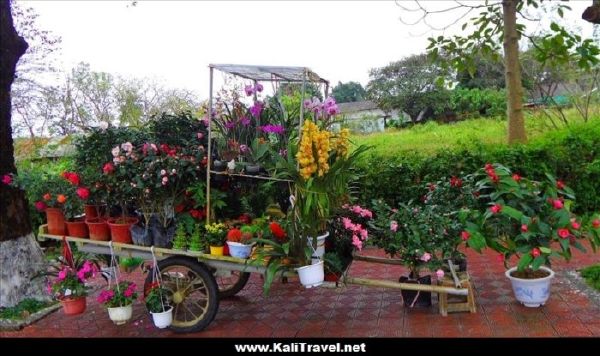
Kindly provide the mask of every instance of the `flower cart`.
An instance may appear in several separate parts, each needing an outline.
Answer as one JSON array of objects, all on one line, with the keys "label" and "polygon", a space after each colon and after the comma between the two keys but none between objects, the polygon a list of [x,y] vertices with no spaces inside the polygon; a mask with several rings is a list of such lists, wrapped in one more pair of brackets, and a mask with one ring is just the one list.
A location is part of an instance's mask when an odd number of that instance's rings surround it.
[{"label": "flower cart", "polygon": [[[116,255],[130,257],[139,257],[150,261],[156,255],[163,288],[170,293],[169,303],[173,306],[171,329],[177,332],[193,332],[202,330],[211,323],[217,312],[220,298],[234,295],[244,287],[251,273],[265,274],[265,280],[273,280],[276,274],[284,277],[297,276],[297,269],[290,267],[290,258],[280,245],[274,242],[268,255],[252,255],[247,259],[209,254],[205,251],[196,251],[145,246],[109,241],[101,241],[68,236],[66,240],[77,244],[79,250],[84,252]],[[210,65],[210,92],[207,117],[208,135],[206,170],[206,223],[215,222],[211,201],[211,182],[222,178],[284,183],[290,186],[290,191],[295,192],[290,199],[291,206],[306,208],[308,200],[303,195],[313,194],[311,200],[319,202],[319,194],[327,194],[328,186],[298,186],[296,182],[308,181],[307,177],[321,177],[324,169],[322,161],[309,165],[310,159],[289,164],[291,155],[286,152],[286,137],[276,142],[281,145],[278,151],[280,161],[286,156],[286,163],[296,171],[296,178],[289,175],[268,175],[261,164],[265,155],[263,142],[255,137],[245,137],[248,141],[221,139],[221,152],[219,157],[215,157],[213,150],[217,148],[213,134],[213,79],[214,69],[252,81],[253,85],[246,88],[247,97],[254,95],[254,105],[250,110],[256,121],[255,125],[260,125],[260,113],[263,107],[256,102],[256,91],[263,91],[260,82],[285,83],[285,82],[301,84],[301,94],[298,129],[264,122],[260,129],[270,135],[279,135],[284,129],[295,134],[301,139],[299,156],[310,154],[310,145],[329,138],[329,134],[304,118],[305,109],[315,110],[304,99],[307,83],[324,84],[326,97],[329,87],[329,83],[306,67],[284,67],[233,65]],[[318,244],[317,236],[322,235],[322,216],[304,208],[302,213],[290,215],[305,225],[314,224],[296,236],[300,249],[309,252],[307,266],[323,265],[322,257],[317,254]],[[448,285],[437,286],[413,284],[361,278],[353,278],[347,275],[349,265],[339,279],[347,284],[392,288],[467,296],[470,291],[466,288]],[[46,225],[41,225],[38,238],[42,240],[49,239],[62,240],[63,236],[50,234]],[[378,263],[399,264],[397,260],[356,256],[354,259]],[[274,222],[268,225],[276,238],[285,237],[285,231]],[[240,115],[234,122],[242,127],[247,126],[249,119]],[[350,154],[347,145],[338,145],[337,149],[343,157]],[[333,111],[337,109],[329,102],[325,100],[323,108]],[[152,283],[152,272],[146,280],[145,291]],[[331,169],[347,170],[348,166],[340,165]],[[310,287],[322,284],[322,280],[311,282]],[[229,280],[227,284],[219,283],[222,279]],[[223,126],[230,125],[232,121],[226,121]],[[313,248],[313,256],[307,245]],[[216,158],[221,162],[218,166]]]}]

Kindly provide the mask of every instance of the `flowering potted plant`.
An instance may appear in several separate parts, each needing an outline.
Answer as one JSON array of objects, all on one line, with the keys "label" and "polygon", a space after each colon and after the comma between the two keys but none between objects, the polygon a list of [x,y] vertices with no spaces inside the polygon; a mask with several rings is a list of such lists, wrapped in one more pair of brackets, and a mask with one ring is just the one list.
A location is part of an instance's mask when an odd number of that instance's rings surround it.
[{"label": "flowering potted plant", "polygon": [[162,329],[171,325],[172,321],[172,314],[173,308],[170,303],[169,298],[170,293],[169,290],[160,286],[157,282],[150,284],[150,289],[145,294],[145,304],[149,312],[151,313],[153,321],[156,327]]},{"label": "flowering potted plant", "polygon": [[343,272],[351,262],[354,251],[361,251],[370,236],[368,230],[373,218],[373,213],[369,210],[358,205],[354,205],[344,204],[333,217],[329,225],[330,238],[326,240],[328,253],[335,253],[340,261],[340,267]]},{"label": "flowering potted plant", "polygon": [[[443,236],[444,223],[440,221],[440,215],[436,214],[429,206],[421,207],[411,204],[400,204],[398,208],[392,209],[384,203],[377,201],[374,207],[377,217],[376,223],[379,232],[374,240],[376,245],[383,248],[385,252],[398,259],[409,269],[409,275],[400,277],[400,283],[431,284],[431,275],[421,275],[420,271],[425,268],[432,270],[440,267],[441,263],[435,253],[438,236]],[[431,306],[431,293],[402,290],[405,307],[422,306]],[[443,276],[443,271],[439,268],[436,273],[438,277]]]},{"label": "flowering potted plant", "polygon": [[[561,257],[568,261],[572,258],[571,247],[586,252],[580,241],[590,235],[590,226],[572,212],[575,200],[574,192],[562,182],[547,174],[546,179],[540,182],[529,180],[501,165],[489,163],[477,173],[479,198],[486,202],[488,206],[484,211],[476,211],[466,230],[470,235],[470,239],[479,239],[499,253],[507,269],[505,276],[511,280],[516,298],[527,307],[537,307],[544,304],[549,297],[551,281],[555,273],[549,268],[552,258]],[[508,268],[511,256],[516,256],[518,260],[517,266]],[[597,238],[591,238],[591,244],[595,251],[598,244]]]},{"label": "flowering potted plant", "polygon": [[258,233],[258,226],[254,225],[243,225],[240,229],[236,228],[232,228],[227,232],[226,241],[229,248],[229,253],[232,257],[243,258],[245,259],[249,257],[251,253],[252,247],[255,243],[251,241],[254,234]]},{"label": "flowering potted plant", "polygon": [[77,259],[78,263],[64,264],[59,270],[56,277],[52,283],[48,284],[47,291],[61,302],[65,315],[74,315],[83,313],[86,308],[86,299],[88,287],[85,284],[88,279],[96,276],[98,269],[96,264],[88,260]]},{"label": "flowering potted plant", "polygon": [[223,246],[225,242],[226,236],[226,226],[222,223],[211,223],[205,225],[206,235],[207,240],[209,244],[210,250],[210,254],[218,256],[223,256]]},{"label": "flowering potted plant", "polygon": [[90,190],[81,184],[81,178],[76,172],[64,171],[60,176],[70,183],[64,190],[66,198],[67,198],[62,207],[65,216],[67,232],[67,235],[82,238],[86,238],[89,236],[87,226],[84,220],[83,211],[83,203],[90,197]]},{"label": "flowering potted plant", "polygon": [[137,298],[136,285],[134,282],[122,281],[117,283],[110,289],[102,291],[97,298],[97,301],[107,307],[110,319],[116,324],[119,325],[125,324],[132,317],[132,303]]}]

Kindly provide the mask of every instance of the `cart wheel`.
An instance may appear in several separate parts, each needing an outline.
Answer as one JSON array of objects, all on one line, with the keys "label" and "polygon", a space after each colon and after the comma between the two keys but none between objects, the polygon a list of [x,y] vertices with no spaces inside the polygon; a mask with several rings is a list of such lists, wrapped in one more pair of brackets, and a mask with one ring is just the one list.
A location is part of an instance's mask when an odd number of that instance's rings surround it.
[{"label": "cart wheel", "polygon": [[[204,265],[194,260],[179,256],[173,256],[158,262],[163,285],[171,294],[169,298],[173,306],[173,319],[170,329],[176,332],[199,332],[209,325],[216,315],[218,308],[218,287],[214,277]],[[150,271],[145,282],[144,291],[148,290],[152,281],[152,271]]]},{"label": "cart wheel", "polygon": [[248,281],[250,276],[249,272],[234,271],[218,269],[214,271],[214,275],[219,289],[218,296],[219,294],[219,299],[227,298],[235,295],[244,288]]}]

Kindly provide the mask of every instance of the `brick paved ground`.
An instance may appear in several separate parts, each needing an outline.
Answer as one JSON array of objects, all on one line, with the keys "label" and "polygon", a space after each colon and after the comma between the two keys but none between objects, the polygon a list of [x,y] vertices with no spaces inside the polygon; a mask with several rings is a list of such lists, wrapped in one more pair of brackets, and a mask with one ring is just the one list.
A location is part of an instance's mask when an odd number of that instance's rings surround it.
[{"label": "brick paved ground", "polygon": [[[272,287],[271,296],[265,299],[261,294],[262,282],[259,275],[253,275],[246,288],[235,297],[221,301],[216,319],[202,332],[182,335],[155,328],[141,303],[135,303],[132,321],[123,326],[116,326],[109,320],[106,310],[95,302],[95,294],[88,297],[88,308],[83,315],[66,317],[61,309],[19,332],[0,332],[0,337],[169,337],[177,336],[192,337],[444,337],[501,337],[600,336],[600,305],[576,287],[572,279],[565,272],[600,261],[600,253],[583,255],[576,253],[572,263],[553,266],[557,275],[553,283],[550,300],[543,308],[526,308],[515,302],[509,282],[504,276],[504,267],[491,252],[480,255],[468,250],[468,267],[476,289],[477,314],[457,313],[442,318],[437,312],[437,297],[432,308],[420,309],[404,308],[399,290],[353,286],[338,288],[316,288],[304,290],[295,279],[286,284],[277,283]],[[404,273],[403,267],[357,262],[351,268],[352,276],[394,280]],[[381,251],[372,249],[363,252],[370,255],[384,256]],[[141,283],[143,277],[139,271],[129,276]]]}]

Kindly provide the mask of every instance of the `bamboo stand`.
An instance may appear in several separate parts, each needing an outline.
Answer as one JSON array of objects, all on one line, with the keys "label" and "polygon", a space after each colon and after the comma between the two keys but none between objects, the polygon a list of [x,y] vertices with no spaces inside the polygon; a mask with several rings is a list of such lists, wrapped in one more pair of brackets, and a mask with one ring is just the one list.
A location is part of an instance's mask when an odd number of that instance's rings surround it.
[{"label": "bamboo stand", "polygon": [[459,272],[456,279],[452,278],[454,276],[447,277],[446,275],[442,280],[438,281],[438,286],[445,287],[455,287],[457,281],[461,288],[468,290],[466,296],[448,296],[448,293],[442,292],[443,291],[438,292],[439,313],[443,316],[447,316],[449,312],[465,312],[476,313],[476,309],[473,289],[469,274],[466,272]]}]

